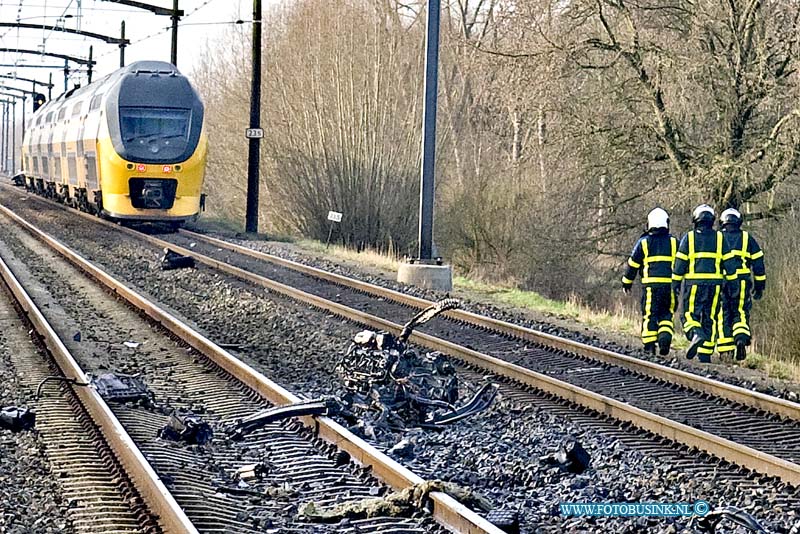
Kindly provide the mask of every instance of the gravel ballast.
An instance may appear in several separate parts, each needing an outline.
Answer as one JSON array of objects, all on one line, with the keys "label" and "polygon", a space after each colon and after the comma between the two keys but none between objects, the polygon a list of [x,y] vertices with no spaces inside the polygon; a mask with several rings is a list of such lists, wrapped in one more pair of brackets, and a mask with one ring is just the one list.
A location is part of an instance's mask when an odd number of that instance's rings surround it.
[{"label": "gravel ballast", "polygon": [[376,269],[360,269],[355,266],[301,251],[285,243],[273,243],[261,240],[249,240],[209,231],[210,236],[275,256],[420,298],[434,301],[450,296],[457,296],[462,302],[465,310],[529,328],[549,334],[665,365],[768,394],[797,402],[800,398],[800,385],[770,378],[759,372],[733,365],[723,364],[708,365],[686,360],[682,351],[673,350],[669,356],[663,357],[646,353],[638,346],[638,340],[632,344],[621,341],[621,336],[610,336],[578,325],[564,326],[567,321],[555,319],[551,322],[532,318],[529,313],[507,306],[500,306],[477,301],[460,295],[458,291],[447,293],[417,287],[400,283],[392,278],[375,273]]}]

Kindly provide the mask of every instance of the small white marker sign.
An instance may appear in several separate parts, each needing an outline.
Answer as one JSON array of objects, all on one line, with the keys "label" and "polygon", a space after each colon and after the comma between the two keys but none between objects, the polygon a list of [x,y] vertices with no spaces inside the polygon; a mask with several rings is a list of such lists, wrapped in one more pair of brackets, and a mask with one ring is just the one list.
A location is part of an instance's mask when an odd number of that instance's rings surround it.
[{"label": "small white marker sign", "polygon": [[247,128],[245,134],[246,138],[251,139],[259,139],[264,137],[264,130],[261,128]]},{"label": "small white marker sign", "polygon": [[333,211],[329,211],[328,213],[327,220],[335,222],[340,223],[342,219],[342,213]]}]

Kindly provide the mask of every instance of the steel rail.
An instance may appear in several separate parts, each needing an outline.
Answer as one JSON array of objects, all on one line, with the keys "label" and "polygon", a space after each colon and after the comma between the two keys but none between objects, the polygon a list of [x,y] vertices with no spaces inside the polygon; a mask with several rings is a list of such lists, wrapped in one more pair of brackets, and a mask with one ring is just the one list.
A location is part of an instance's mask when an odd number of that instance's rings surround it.
[{"label": "steel rail", "polygon": [[[68,247],[0,204],[0,211],[80,269],[183,340],[254,391],[273,404],[280,405],[301,402],[300,398],[238,359],[172,315],[93,264]],[[348,453],[354,459],[364,465],[370,466],[374,475],[395,489],[403,489],[425,483],[423,479],[387,456],[328,417],[301,417],[301,421],[323,439]],[[433,504],[433,517],[441,524],[454,532],[462,534],[503,534],[501,530],[447,494],[440,492],[431,492],[430,497]],[[138,232],[130,231],[137,236],[143,236]]]},{"label": "steel rail", "polygon": [[[640,374],[656,378],[760,410],[800,421],[800,404],[769,395],[659,364],[537,331],[522,326],[462,310],[450,310],[444,314],[451,318],[517,338],[565,351],[605,363],[625,368]],[[181,229],[180,234],[240,253],[357,290],[406,305],[422,309],[432,305],[430,301],[319,269],[212,237]]]},{"label": "steel rail", "polygon": [[[427,348],[444,352],[480,368],[567,400],[617,420],[631,423],[640,428],[683,444],[703,450],[715,456],[760,473],[776,476],[793,485],[800,485],[800,465],[793,463],[721,437],[637,408],[631,405],[525,368],[426,334],[414,332],[410,337],[411,341]],[[403,326],[305,292],[154,237],[130,230],[152,243],[167,247],[181,254],[194,257],[199,262],[289,297],[370,327],[399,334]]]},{"label": "steel rail", "polygon": [[[721,437],[643,410],[622,402],[490,356],[426,334],[414,332],[410,339],[421,346],[445,352],[466,362],[496,374],[567,400],[617,420],[631,423],[635,426],[680,443],[703,450],[712,455],[760,473],[776,476],[795,486],[800,485],[800,465],[782,459]],[[374,328],[399,333],[401,326],[391,322],[305,292],[155,237],[99,219],[91,215],[74,210],[76,214],[109,226],[162,248],[167,247],[180,254],[193,257],[196,261],[231,275],[353,321]],[[572,342],[551,336],[547,336],[564,343],[564,347],[570,346]],[[738,388],[749,394],[755,392],[742,388]],[[66,207],[48,200],[61,209]],[[0,210],[9,211],[4,206],[0,205]],[[720,382],[721,386],[735,387]],[[773,398],[759,393],[768,400]],[[684,373],[690,377],[695,377],[690,373]]]},{"label": "steel rail", "polygon": [[[122,425],[96,390],[90,387],[72,387],[74,392],[100,430],[125,471],[133,481],[149,509],[156,517],[166,534],[198,534],[197,530],[175,500]],[[89,379],[48,322],[4,260],[0,257],[0,275],[38,333],[65,377],[73,379],[81,383],[87,383]]]}]

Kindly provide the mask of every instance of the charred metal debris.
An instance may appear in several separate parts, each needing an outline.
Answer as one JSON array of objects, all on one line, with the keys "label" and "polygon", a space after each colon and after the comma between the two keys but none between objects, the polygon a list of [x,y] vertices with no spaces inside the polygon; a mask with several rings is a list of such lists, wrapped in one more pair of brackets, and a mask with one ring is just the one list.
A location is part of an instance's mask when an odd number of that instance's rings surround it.
[{"label": "charred metal debris", "polygon": [[143,380],[137,375],[133,375],[118,373],[107,373],[90,379],[90,387],[94,387],[105,400],[116,402],[142,401],[143,402],[152,401],[153,395],[149,390]]},{"label": "charred metal debris", "polygon": [[7,429],[13,432],[32,429],[35,424],[35,411],[29,408],[12,406],[8,406],[0,408],[0,428]]},{"label": "charred metal debris", "polygon": [[407,340],[416,327],[429,321],[444,311],[459,307],[460,303],[454,299],[445,299],[422,311],[406,324],[398,337],[386,332],[363,331],[357,334],[346,353],[336,365],[336,372],[341,377],[347,392],[342,399],[321,399],[304,401],[290,405],[274,407],[226,425],[226,431],[232,439],[240,440],[249,433],[271,422],[291,417],[339,415],[350,423],[372,431],[376,429],[396,430],[410,427],[435,428],[454,423],[483,411],[490,406],[498,391],[497,384],[486,384],[465,404],[456,407],[460,395],[458,378],[454,367],[441,352],[433,352],[422,355],[407,345]]},{"label": "charred metal debris", "polygon": [[589,454],[577,440],[569,439],[561,445],[558,450],[541,457],[540,462],[546,465],[557,466],[563,471],[576,474],[580,474],[588,468],[592,459]]},{"label": "charred metal debris", "polygon": [[195,268],[195,259],[190,256],[185,256],[173,251],[168,248],[164,248],[164,254],[160,261],[162,271],[163,270],[170,270],[188,268]]},{"label": "charred metal debris", "polygon": [[692,524],[698,532],[714,534],[719,524],[725,520],[733,523],[738,526],[744,527],[745,531],[756,532],[767,532],[761,524],[751,515],[745,511],[733,506],[728,506],[723,508],[719,508],[712,511],[701,517],[693,517]]},{"label": "charred metal debris", "polygon": [[174,410],[169,416],[166,425],[159,430],[158,435],[160,438],[173,441],[179,441],[195,445],[203,445],[211,441],[213,437],[213,431],[210,425],[206,422],[198,415],[190,411]]},{"label": "charred metal debris", "polygon": [[322,399],[299,402],[294,404],[274,407],[236,421],[226,426],[226,430],[231,439],[241,440],[249,433],[267,424],[280,420],[294,417],[332,415],[338,412],[338,403],[333,399]]},{"label": "charred metal debris", "polygon": [[483,411],[491,405],[498,391],[498,385],[492,383],[486,384],[465,403],[457,407],[460,396],[460,385],[455,369],[446,356],[439,352],[420,353],[408,346],[407,341],[414,329],[446,311],[460,307],[460,301],[453,299],[444,299],[415,315],[403,328],[399,336],[384,332],[363,331],[357,334],[344,356],[336,365],[336,372],[341,378],[347,393],[343,398],[340,415],[370,433],[376,430],[396,430],[410,427],[435,428],[454,423]]}]

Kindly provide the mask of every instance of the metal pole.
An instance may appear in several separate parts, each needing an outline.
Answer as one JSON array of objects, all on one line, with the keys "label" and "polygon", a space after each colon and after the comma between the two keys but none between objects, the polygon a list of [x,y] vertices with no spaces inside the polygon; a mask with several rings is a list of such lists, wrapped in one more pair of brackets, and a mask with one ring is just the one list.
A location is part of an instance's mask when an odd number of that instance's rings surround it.
[{"label": "metal pole", "polygon": [[172,33],[171,56],[171,63],[177,67],[177,56],[178,24],[179,19],[178,12],[179,0],[173,0],[173,9],[171,17],[172,23]]},{"label": "metal pole", "polygon": [[5,174],[7,164],[6,157],[6,150],[5,152],[6,144],[6,104],[7,103],[3,102],[2,121],[2,142],[0,145],[0,156],[2,156],[2,170]]},{"label": "metal pole", "polygon": [[22,106],[22,119],[21,136],[21,140],[24,145],[24,140],[26,129],[26,111],[27,95],[23,97]]},{"label": "metal pole", "polygon": [[93,46],[90,46],[89,54],[88,59],[89,59],[88,68],[88,83],[90,84],[92,81],[93,70],[92,66],[93,50]]},{"label": "metal pole", "polygon": [[[253,0],[252,66],[251,81],[250,124],[250,128],[260,128],[261,92],[261,0]],[[260,156],[260,139],[252,137],[249,141],[248,160],[248,171],[245,232],[258,233],[259,176]]]},{"label": "metal pole", "polygon": [[68,60],[65,60],[64,71],[64,92],[67,92],[68,88],[68,79],[70,71],[69,67]]},{"label": "metal pole", "polygon": [[434,186],[436,126],[438,79],[439,21],[440,9],[440,0],[429,0],[428,7],[426,46],[425,83],[425,93],[423,113],[423,134],[420,197],[419,232],[419,260],[423,262],[432,260],[433,232]]},{"label": "metal pole", "polygon": [[52,100],[52,89],[53,85],[52,80],[52,72],[50,72],[49,75],[48,97],[48,101]]},{"label": "metal pole", "polygon": [[4,101],[3,106],[3,152],[2,151],[3,158],[3,172],[7,172],[8,162],[8,105]]},{"label": "metal pole", "polygon": [[8,174],[11,170],[11,161],[13,156],[11,152],[11,142],[12,121],[11,123],[12,107],[10,101],[7,105],[6,134],[6,171]]},{"label": "metal pole", "polygon": [[11,133],[11,140],[12,144],[11,155],[11,173],[12,177],[16,172],[17,167],[16,162],[16,98],[12,102],[12,110]]},{"label": "metal pole", "polygon": [[123,41],[123,43],[119,45],[120,51],[120,68],[125,67],[125,46],[124,42],[125,36],[125,21],[121,21],[121,38]]}]

